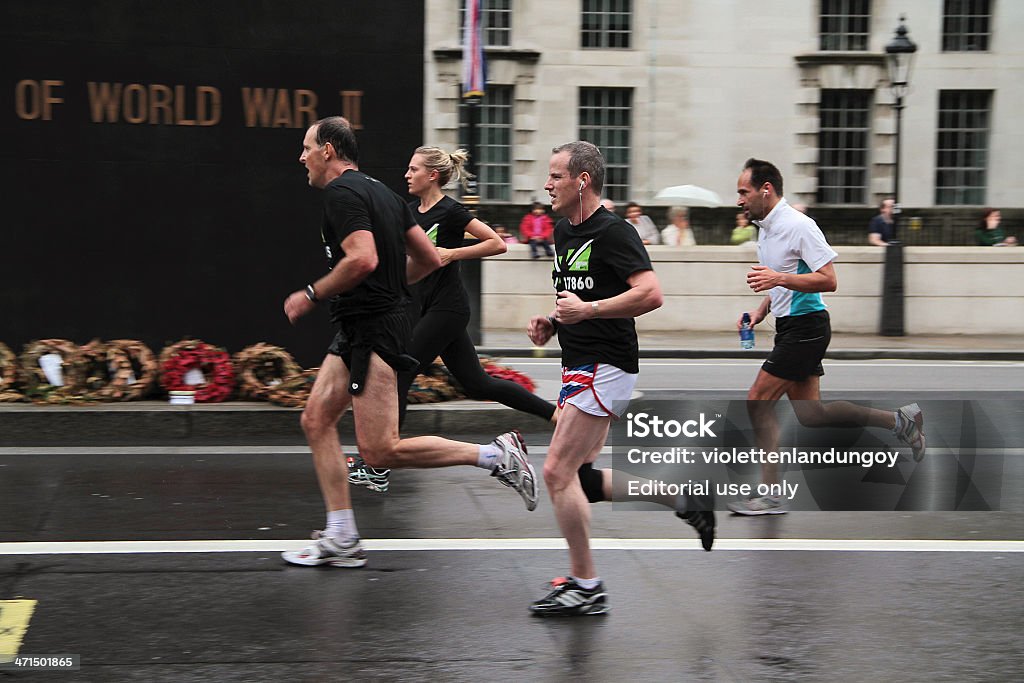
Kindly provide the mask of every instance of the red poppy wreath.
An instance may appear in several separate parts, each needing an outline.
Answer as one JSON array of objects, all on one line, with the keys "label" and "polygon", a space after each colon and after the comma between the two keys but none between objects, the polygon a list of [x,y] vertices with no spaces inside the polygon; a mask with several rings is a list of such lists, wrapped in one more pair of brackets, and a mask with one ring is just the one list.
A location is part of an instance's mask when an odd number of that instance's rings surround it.
[{"label": "red poppy wreath", "polygon": [[230,356],[224,349],[212,346],[202,341],[186,339],[165,347],[160,356],[160,385],[167,391],[194,391],[196,403],[209,403],[226,401],[232,394],[235,387],[235,377]]}]

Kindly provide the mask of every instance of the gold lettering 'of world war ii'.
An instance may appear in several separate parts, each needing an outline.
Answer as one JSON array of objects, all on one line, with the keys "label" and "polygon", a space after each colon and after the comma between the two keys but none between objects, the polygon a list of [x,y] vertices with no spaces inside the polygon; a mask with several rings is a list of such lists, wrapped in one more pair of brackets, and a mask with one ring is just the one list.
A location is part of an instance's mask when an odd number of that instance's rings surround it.
[{"label": "gold lettering 'of world war ii'", "polygon": [[[89,81],[86,85],[90,119],[92,123],[115,124],[119,123],[188,126],[215,126],[222,123],[224,97],[220,88],[208,85],[197,86]],[[306,128],[321,117],[317,113],[319,100],[315,91],[304,89],[242,87],[240,91],[242,122],[248,128]],[[58,107],[73,97],[62,80],[36,80],[24,79],[15,85],[15,114],[22,120],[55,120]],[[361,117],[363,90],[340,90],[338,94],[341,113],[347,118],[355,129],[362,129]]]}]

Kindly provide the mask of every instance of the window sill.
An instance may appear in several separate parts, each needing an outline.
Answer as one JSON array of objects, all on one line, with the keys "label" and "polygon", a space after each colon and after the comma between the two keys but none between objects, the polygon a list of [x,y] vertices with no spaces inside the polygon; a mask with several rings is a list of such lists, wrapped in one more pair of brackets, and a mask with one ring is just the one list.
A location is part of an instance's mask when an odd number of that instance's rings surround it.
[{"label": "window sill", "polygon": [[[485,47],[484,52],[487,60],[505,60],[519,62],[527,64],[535,64],[540,61],[541,52],[536,50],[518,49],[499,47]],[[461,48],[435,48],[433,52],[435,60],[441,62],[460,61],[463,56]]]},{"label": "window sill", "polygon": [[885,67],[885,54],[880,52],[852,51],[820,51],[822,52],[809,53],[795,56],[795,61],[799,67],[813,67],[827,65],[867,65]]}]

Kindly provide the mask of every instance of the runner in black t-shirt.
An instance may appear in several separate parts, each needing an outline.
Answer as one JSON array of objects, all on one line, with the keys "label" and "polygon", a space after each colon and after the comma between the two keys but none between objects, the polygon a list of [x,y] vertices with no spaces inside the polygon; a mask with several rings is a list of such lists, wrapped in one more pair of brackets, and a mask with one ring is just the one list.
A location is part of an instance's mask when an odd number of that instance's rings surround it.
[{"label": "runner in black t-shirt", "polygon": [[[634,318],[662,306],[662,293],[648,256],[635,228],[599,205],[605,172],[604,159],[597,147],[582,140],[553,149],[546,188],[552,200],[552,210],[564,218],[555,226],[555,262],[552,274],[558,302],[551,315],[532,318],[527,332],[534,343],[543,346],[556,331],[562,348],[562,390],[558,401],[562,409],[543,470],[545,479],[561,530],[569,545],[571,576],[554,580],[552,592],[530,606],[535,616],[604,614],[608,610],[606,592],[597,574],[589,546],[589,502],[628,499],[630,474],[592,468],[605,442],[611,421],[624,412],[638,375],[638,348]],[[664,496],[642,498],[668,506],[697,530],[705,549],[710,551],[714,536],[714,514],[707,502]]]},{"label": "runner in black t-shirt", "polygon": [[284,310],[292,324],[312,310],[320,299],[330,299],[332,318],[340,327],[318,372],[302,418],[327,511],[327,528],[314,534],[315,542],[303,550],[282,553],[288,563],[309,566],[361,567],[366,563],[351,507],[347,469],[336,426],[346,409],[352,404],[359,453],[373,467],[432,467],[474,465],[489,470],[502,484],[515,488],[532,511],[537,500],[535,475],[518,431],[501,434],[490,444],[481,446],[429,436],[403,440],[399,438],[396,372],[416,366],[416,360],[405,352],[411,330],[405,310],[407,299],[406,279],[414,282],[441,265],[436,249],[415,221],[403,200],[386,186],[359,171],[356,138],[345,118],[331,117],[314,123],[305,134],[300,162],[307,167],[309,184],[324,191],[324,216],[322,234],[331,272],[285,299]]},{"label": "runner in black t-shirt", "polygon": [[[419,366],[399,373],[398,386],[401,425],[404,420],[408,392],[415,378],[440,355],[445,365],[471,399],[493,400],[552,421],[556,407],[515,382],[493,378],[484,371],[475,348],[466,329],[470,318],[469,298],[460,276],[460,261],[505,253],[507,246],[495,232],[441,190],[452,180],[459,180],[464,175],[463,166],[469,155],[462,149],[450,154],[438,148],[424,146],[417,149],[411,159],[405,176],[411,194],[419,199],[410,205],[415,218],[437,249],[443,266],[412,286],[416,321],[409,349],[410,354],[419,360]],[[389,470],[367,467],[358,455],[349,458],[349,482],[385,493],[389,485]],[[463,246],[464,236],[467,232],[480,242],[471,246]]]}]

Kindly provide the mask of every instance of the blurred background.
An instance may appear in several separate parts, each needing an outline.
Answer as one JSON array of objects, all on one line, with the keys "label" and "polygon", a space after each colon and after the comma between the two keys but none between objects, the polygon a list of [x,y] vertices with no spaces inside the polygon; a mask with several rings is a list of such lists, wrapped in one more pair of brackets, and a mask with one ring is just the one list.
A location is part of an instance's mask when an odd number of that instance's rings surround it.
[{"label": "blurred background", "polygon": [[983,207],[999,207],[1005,232],[1016,235],[1024,223],[1024,205],[1015,183],[1024,142],[1016,117],[1024,107],[1024,50],[1014,38],[1024,26],[1024,3],[948,0],[719,0],[482,0],[480,33],[486,73],[482,97],[463,98],[465,0],[413,0],[198,3],[7,0],[0,14],[5,228],[0,244],[0,338],[14,349],[32,338],[139,338],[156,348],[190,334],[235,350],[260,340],[287,347],[307,366],[322,355],[321,327],[290,328],[280,311],[284,297],[323,271],[318,231],[319,201],[297,161],[304,129],[319,117],[343,112],[358,127],[363,169],[404,194],[403,168],[417,144],[471,147],[479,179],[479,215],[517,235],[518,223],[535,199],[548,203],[543,188],[551,146],[582,137],[600,145],[608,160],[607,196],[619,205],[635,200],[661,229],[673,200],[657,196],[666,187],[693,184],[718,194],[720,206],[691,206],[690,225],[698,245],[728,245],[735,222],[735,178],[750,156],[772,160],[782,170],[788,201],[805,205],[834,245],[866,245],[868,224],[885,198],[898,198],[897,238],[910,246],[972,246]]}]

